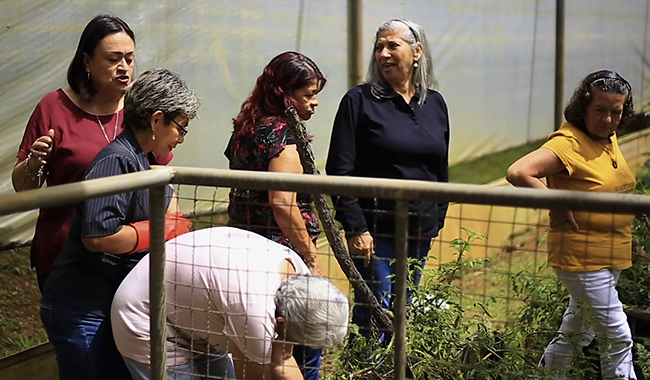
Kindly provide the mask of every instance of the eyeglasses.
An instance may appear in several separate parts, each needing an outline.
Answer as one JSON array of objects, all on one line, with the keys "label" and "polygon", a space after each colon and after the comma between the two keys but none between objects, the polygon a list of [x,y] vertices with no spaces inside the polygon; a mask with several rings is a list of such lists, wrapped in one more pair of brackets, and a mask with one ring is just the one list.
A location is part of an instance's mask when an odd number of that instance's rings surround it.
[{"label": "eyeglasses", "polygon": [[170,120],[178,127],[180,131],[180,135],[181,137],[185,137],[188,133],[188,130],[180,125],[178,122],[173,119]]}]

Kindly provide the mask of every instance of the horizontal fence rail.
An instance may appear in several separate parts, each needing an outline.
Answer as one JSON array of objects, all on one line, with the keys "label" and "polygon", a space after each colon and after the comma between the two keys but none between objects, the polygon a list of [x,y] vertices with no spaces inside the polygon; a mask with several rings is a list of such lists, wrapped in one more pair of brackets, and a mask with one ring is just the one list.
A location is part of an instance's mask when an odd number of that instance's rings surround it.
[{"label": "horizontal fence rail", "polygon": [[280,173],[173,167],[174,172],[171,182],[177,184],[234,187],[256,190],[287,190],[308,193],[318,193],[364,197],[385,198],[400,200],[412,200],[477,204],[547,209],[558,208],[580,211],[598,210],[600,212],[627,214],[650,213],[650,197],[628,194],[596,193],[560,190],[545,190],[525,188],[501,187],[493,187],[478,185],[370,178],[352,177],[322,176]]},{"label": "horizontal fence rail", "polygon": [[413,200],[507,206],[539,209],[563,208],[580,211],[597,210],[601,212],[628,214],[650,213],[650,198],[642,195],[596,193],[560,190],[546,190],[505,187],[491,187],[479,185],[352,177],[322,176],[312,176],[297,174],[243,171],[181,167],[165,167],[147,171],[22,192],[0,196],[0,216],[42,208],[53,207],[78,202],[96,197],[136,190],[169,183],[178,184],[245,188],[255,190],[286,190],[307,193],[318,193],[364,197],[389,198],[399,200]]}]

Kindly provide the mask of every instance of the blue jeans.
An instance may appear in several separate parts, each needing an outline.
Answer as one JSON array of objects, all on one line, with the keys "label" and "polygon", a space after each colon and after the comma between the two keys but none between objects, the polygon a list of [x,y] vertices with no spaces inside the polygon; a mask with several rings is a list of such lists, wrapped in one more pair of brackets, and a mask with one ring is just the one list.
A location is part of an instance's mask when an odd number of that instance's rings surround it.
[{"label": "blue jeans", "polygon": [[[167,380],[204,380],[208,379],[221,380],[232,380],[236,379],[233,363],[227,354],[214,350],[208,355],[200,355],[185,364],[174,366],[167,368]],[[150,365],[144,364],[125,357],[124,360],[132,375],[135,380],[151,380],[151,370]]]},{"label": "blue jeans", "polygon": [[[382,306],[386,310],[392,309],[393,283],[392,277],[395,273],[395,266],[389,262],[395,258],[395,240],[374,237],[375,254],[368,267],[364,267],[364,258],[357,257],[353,259],[356,267]],[[407,253],[409,258],[414,258],[420,260],[415,264],[411,263],[409,270],[414,271],[413,278],[413,284],[418,285],[421,278],[421,270],[424,265],[430,246],[430,240],[409,240]],[[352,323],[357,325],[362,336],[369,336],[371,329],[371,318],[372,314],[367,301],[359,294],[355,292],[354,299],[355,305],[353,309]],[[410,300],[410,291],[407,298]]]},{"label": "blue jeans", "polygon": [[60,380],[96,380],[131,379],[130,374],[115,345],[109,318],[104,317],[76,309],[43,296],[41,300],[40,309],[41,318],[49,339],[54,347],[58,363]]},{"label": "blue jeans", "polygon": [[319,380],[319,370],[321,363],[322,349],[316,349],[305,346],[298,345],[294,345],[293,351],[293,355],[305,379],[306,380]]}]

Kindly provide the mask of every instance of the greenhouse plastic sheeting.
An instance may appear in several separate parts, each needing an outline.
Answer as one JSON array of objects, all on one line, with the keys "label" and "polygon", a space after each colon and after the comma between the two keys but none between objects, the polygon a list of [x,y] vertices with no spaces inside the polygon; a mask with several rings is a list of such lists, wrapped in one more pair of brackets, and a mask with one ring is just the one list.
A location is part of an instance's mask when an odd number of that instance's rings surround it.
[{"label": "greenhouse plastic sheeting", "polygon": [[[324,165],[332,123],[339,101],[347,89],[347,1],[277,0],[219,1],[212,0],[136,1],[113,1],[1,0],[0,5],[0,85],[0,194],[13,192],[10,176],[26,123],[35,105],[47,92],[66,86],[65,75],[83,27],[96,14],[106,12],[122,17],[135,31],[137,42],[137,73],[155,66],[163,66],[178,72],[198,93],[203,105],[199,119],[191,123],[191,134],[176,151],[172,165],[227,168],[227,161],[223,154],[232,126],[231,122],[265,64],[275,55],[285,50],[297,50],[311,57],[320,67],[329,80],[319,97],[320,105],[307,126],[314,135],[313,150],[320,167]],[[365,0],[363,4],[363,46],[364,68],[371,55],[374,32],[382,21],[397,17],[410,18],[423,25],[430,42],[439,89],[448,103],[451,127],[450,160],[457,162],[546,137],[554,128],[555,0],[435,0],[404,1]],[[565,102],[581,77],[594,70],[606,67],[620,72],[635,88],[637,109],[645,103],[647,70],[648,0],[627,0],[614,3],[610,0],[574,0],[566,2]],[[36,212],[0,217],[0,245],[30,240]],[[227,199],[227,189],[212,194],[198,194],[206,198]]]}]

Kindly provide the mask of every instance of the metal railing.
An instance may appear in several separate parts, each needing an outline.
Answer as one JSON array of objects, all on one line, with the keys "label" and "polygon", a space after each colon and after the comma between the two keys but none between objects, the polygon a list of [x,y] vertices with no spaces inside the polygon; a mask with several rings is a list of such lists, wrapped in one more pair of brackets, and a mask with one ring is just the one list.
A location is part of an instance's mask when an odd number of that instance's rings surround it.
[{"label": "metal railing", "polygon": [[590,193],[554,190],[543,190],[458,184],[449,184],[414,181],[365,178],[314,176],[291,174],[176,167],[165,167],[142,172],[23,192],[0,197],[0,216],[35,209],[74,203],[97,197],[148,188],[150,200],[151,233],[150,276],[151,308],[151,357],[152,379],[166,379],[165,358],[166,327],[164,265],[165,261],[164,240],[165,187],[169,184],[232,187],[256,190],[279,190],[392,199],[396,200],[396,251],[395,338],[395,379],[405,379],[406,286],[407,266],[408,201],[412,200],[508,206],[539,209],[562,208],[577,210],[627,214],[650,213],[650,197],[638,195]]}]

